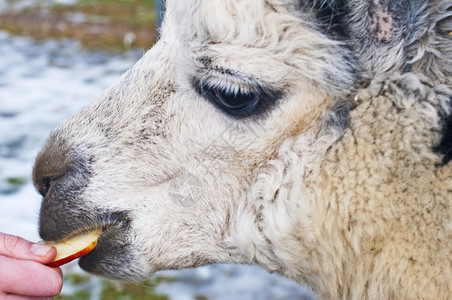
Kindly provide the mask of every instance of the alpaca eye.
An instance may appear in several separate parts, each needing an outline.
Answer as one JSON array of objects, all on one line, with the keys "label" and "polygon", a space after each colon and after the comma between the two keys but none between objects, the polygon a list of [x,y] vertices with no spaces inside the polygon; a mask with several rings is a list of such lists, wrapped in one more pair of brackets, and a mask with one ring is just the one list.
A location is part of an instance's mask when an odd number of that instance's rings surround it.
[{"label": "alpaca eye", "polygon": [[197,93],[219,109],[230,116],[239,119],[244,118],[261,116],[266,115],[273,106],[284,96],[281,90],[273,88],[270,85],[257,82],[252,79],[244,80],[245,77],[237,76],[243,81],[242,84],[232,81],[231,85],[225,84],[214,84],[209,80],[203,81],[195,77],[192,78],[192,84],[193,88]]},{"label": "alpaca eye", "polygon": [[205,85],[201,86],[201,91],[202,95],[215,104],[226,111],[235,115],[242,115],[247,113],[251,111],[255,108],[259,101],[259,93],[255,91],[231,91],[224,89],[220,87],[212,87]]}]

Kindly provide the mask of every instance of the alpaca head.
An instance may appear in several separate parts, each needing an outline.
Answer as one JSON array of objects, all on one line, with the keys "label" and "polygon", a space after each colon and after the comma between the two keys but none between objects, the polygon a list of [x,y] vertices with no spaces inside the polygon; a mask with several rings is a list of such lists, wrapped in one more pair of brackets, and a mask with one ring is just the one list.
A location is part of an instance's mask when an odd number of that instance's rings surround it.
[{"label": "alpaca head", "polygon": [[264,1],[217,1],[169,2],[160,40],[142,59],[99,99],[54,130],[36,161],[34,176],[37,187],[44,197],[40,218],[40,233],[45,240],[60,240],[77,232],[100,226],[106,228],[95,251],[80,261],[83,268],[106,276],[125,279],[143,277],[158,269],[189,267],[214,262],[240,262],[245,259],[234,236],[241,208],[252,200],[249,195],[253,183],[286,141],[301,135],[316,135],[328,117],[338,95],[344,95],[352,86],[354,77],[353,57],[348,49],[330,39],[311,23],[309,10],[302,11],[296,4],[286,5]]},{"label": "alpaca head", "polygon": [[[402,69],[411,58],[411,68],[423,68],[423,62],[410,47],[417,32],[402,32],[405,23],[423,21],[413,12],[423,10],[423,3],[410,2],[408,14],[403,14],[396,4],[383,1],[352,1],[346,5],[341,1],[199,1],[167,1],[167,9],[160,39],[120,80],[100,97],[54,130],[36,160],[33,175],[36,187],[43,196],[40,218],[40,233],[43,239],[58,241],[80,232],[102,226],[104,230],[94,251],[81,259],[80,264],[86,270],[111,278],[138,280],[160,269],[192,267],[216,262],[261,263],[269,270],[290,273],[278,260],[285,256],[284,251],[297,249],[299,241],[286,241],[286,250],[271,249],[272,236],[292,234],[294,222],[312,228],[312,198],[306,196],[323,185],[310,186],[311,166],[318,163],[347,130],[350,110],[353,106],[357,88],[366,85],[370,77]],[[429,68],[440,82],[448,70]],[[263,214],[264,200],[275,207]],[[313,241],[308,231],[306,244]],[[356,155],[348,152],[344,159]]]}]

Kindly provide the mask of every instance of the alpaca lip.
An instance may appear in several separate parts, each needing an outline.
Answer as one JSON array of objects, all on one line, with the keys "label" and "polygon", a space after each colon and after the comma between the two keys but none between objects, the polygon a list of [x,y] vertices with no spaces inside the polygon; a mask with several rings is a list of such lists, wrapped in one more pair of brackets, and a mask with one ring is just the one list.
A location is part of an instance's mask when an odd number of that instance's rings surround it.
[{"label": "alpaca lip", "polygon": [[103,231],[98,240],[97,245],[91,252],[80,258],[79,263],[80,267],[86,271],[96,274],[111,278],[120,278],[122,270],[128,266],[133,265],[134,257],[133,259],[134,248],[129,241],[130,227],[130,221],[124,219],[119,222],[109,223],[102,226]]},{"label": "alpaca lip", "polygon": [[77,236],[82,235],[89,232],[94,231],[101,229],[101,233],[99,236],[105,231],[107,227],[105,226],[99,226],[95,227],[91,227],[86,229],[81,230],[77,230],[63,237],[64,238],[49,240],[42,240],[38,242],[41,243],[64,243],[64,242],[73,238]]},{"label": "alpaca lip", "polygon": [[131,220],[128,211],[117,211],[111,212],[93,208],[90,212],[83,214],[78,213],[75,209],[69,209],[56,211],[48,210],[41,210],[39,232],[42,239],[46,241],[59,242],[75,236],[82,233],[96,229],[102,229],[101,238],[111,231],[122,231],[129,226]]},{"label": "alpaca lip", "polygon": [[[120,223],[108,223],[110,224],[106,224],[102,225],[101,229],[102,231],[97,241],[97,245],[95,249],[93,251],[97,248],[105,248],[105,245],[112,244],[113,237],[115,237],[119,236],[123,234],[123,225],[122,227]],[[93,253],[91,252],[86,255]]]}]

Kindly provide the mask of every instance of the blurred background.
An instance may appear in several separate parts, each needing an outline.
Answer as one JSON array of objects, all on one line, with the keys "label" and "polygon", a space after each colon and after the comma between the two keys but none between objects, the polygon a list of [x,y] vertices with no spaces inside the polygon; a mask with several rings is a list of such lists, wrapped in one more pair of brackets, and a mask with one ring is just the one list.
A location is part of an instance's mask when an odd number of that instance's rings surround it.
[{"label": "blurred background", "polygon": [[[157,28],[163,14],[163,3],[159,1],[143,0],[0,0],[0,231],[21,236],[32,241],[38,241],[37,223],[41,198],[34,189],[31,180],[31,171],[34,159],[51,130],[82,107],[97,97],[139,59],[156,41],[158,34]],[[194,269],[159,272],[147,281],[137,284],[118,283],[91,276],[81,271],[75,261],[63,267],[65,283],[60,299],[174,299],[178,300],[231,299],[249,300],[254,299],[310,299],[307,291],[289,280],[256,267],[231,265],[215,265]]]}]

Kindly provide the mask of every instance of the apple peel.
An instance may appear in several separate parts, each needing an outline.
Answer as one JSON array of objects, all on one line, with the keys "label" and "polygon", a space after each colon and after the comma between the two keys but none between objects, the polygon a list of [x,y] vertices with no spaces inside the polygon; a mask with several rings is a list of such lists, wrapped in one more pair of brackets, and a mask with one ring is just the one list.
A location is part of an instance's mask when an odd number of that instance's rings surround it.
[{"label": "apple peel", "polygon": [[102,232],[102,228],[99,228],[73,237],[61,242],[43,242],[44,244],[52,246],[56,248],[57,252],[55,259],[46,265],[50,267],[58,267],[71,261],[81,257],[87,254],[93,250],[97,246],[97,241]]}]

